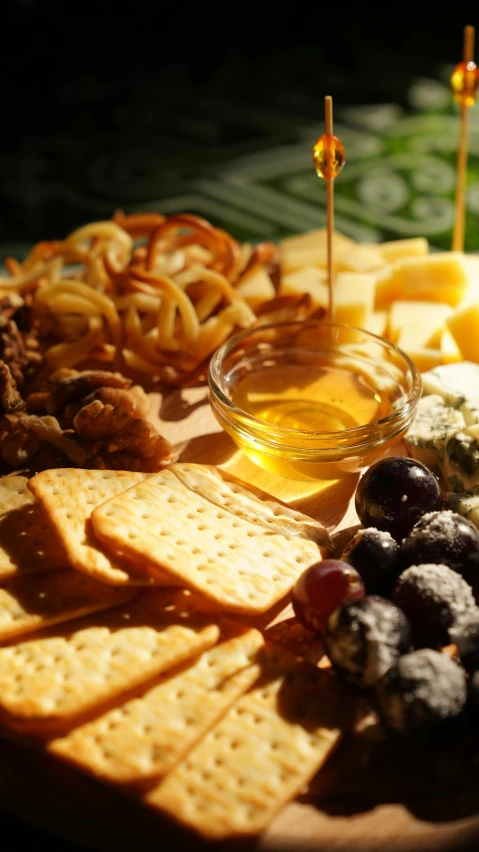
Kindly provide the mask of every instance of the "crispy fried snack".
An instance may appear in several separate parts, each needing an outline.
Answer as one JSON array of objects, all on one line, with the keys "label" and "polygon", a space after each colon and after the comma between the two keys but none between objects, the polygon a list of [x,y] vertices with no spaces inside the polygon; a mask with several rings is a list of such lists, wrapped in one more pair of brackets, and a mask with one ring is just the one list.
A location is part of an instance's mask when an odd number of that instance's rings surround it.
[{"label": "crispy fried snack", "polygon": [[[76,230],[64,240],[38,243],[22,264],[10,258],[7,264],[8,277],[0,278],[0,298],[31,301],[31,317],[41,341],[46,363],[52,368],[76,366],[93,359],[129,369],[180,387],[204,376],[204,365],[215,349],[236,330],[253,324],[257,317],[240,287],[261,271],[266,280],[266,293],[273,296],[277,284],[278,262],[276,248],[270,243],[243,247],[230,235],[201,218],[190,214],[178,214],[166,217],[155,213],[124,214],[120,211],[109,221],[92,223]],[[17,384],[21,387],[21,375],[35,351],[24,342],[22,351],[7,310],[3,312],[0,302],[0,316],[5,317],[5,331],[0,330],[0,356],[10,367]],[[108,394],[103,400],[116,405],[118,399]]]}]

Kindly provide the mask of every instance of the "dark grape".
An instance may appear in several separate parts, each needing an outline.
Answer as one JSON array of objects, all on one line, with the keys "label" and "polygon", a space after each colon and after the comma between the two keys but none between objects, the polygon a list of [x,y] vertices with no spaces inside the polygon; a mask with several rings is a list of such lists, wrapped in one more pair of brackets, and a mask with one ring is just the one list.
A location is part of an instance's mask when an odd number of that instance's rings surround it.
[{"label": "dark grape", "polygon": [[393,666],[376,685],[375,694],[380,715],[386,726],[394,732],[413,740],[428,741],[444,734],[451,728],[464,708],[466,701],[466,678],[464,670],[447,655],[430,649],[422,649],[399,657]]},{"label": "dark grape", "polygon": [[471,675],[468,686],[468,708],[473,721],[477,724],[479,717],[479,669]]},{"label": "dark grape", "polygon": [[293,589],[292,598],[293,608],[296,616],[302,625],[311,630],[317,632],[322,630],[331,612],[336,609],[344,599],[356,599],[364,596],[365,592],[363,583],[359,574],[352,566],[339,560],[329,559],[313,564],[300,576]]},{"label": "dark grape", "polygon": [[410,626],[404,613],[389,601],[375,596],[367,596],[360,600],[346,601],[329,616],[323,638],[325,648],[332,664],[350,680],[359,686],[368,687],[376,683],[393,664],[399,655],[410,650],[412,646],[412,635]]},{"label": "dark grape", "polygon": [[400,561],[403,568],[413,565],[432,563],[448,565],[452,569],[463,575],[472,583],[479,577],[479,531],[470,521],[458,514],[447,510],[439,512],[432,512],[425,515],[420,519],[402,543],[400,554]]},{"label": "dark grape", "polygon": [[446,565],[423,564],[411,566],[401,574],[393,596],[395,604],[404,611],[413,629],[416,647],[438,647],[449,644],[453,639],[449,629],[460,629],[467,619],[477,618],[479,614],[471,588],[461,576]]},{"label": "dark grape", "polygon": [[389,532],[398,541],[407,536],[414,525],[423,514],[442,508],[443,502],[442,492],[437,479],[424,465],[413,459],[405,457],[392,457],[380,461],[371,466],[361,478],[356,491],[355,502],[359,519],[364,527],[372,527]]},{"label": "dark grape", "polygon": [[393,586],[399,574],[398,563],[399,545],[388,532],[370,528],[360,529],[346,547],[342,554],[341,559],[354,567],[360,574],[365,585],[367,594],[386,594],[392,591]]}]

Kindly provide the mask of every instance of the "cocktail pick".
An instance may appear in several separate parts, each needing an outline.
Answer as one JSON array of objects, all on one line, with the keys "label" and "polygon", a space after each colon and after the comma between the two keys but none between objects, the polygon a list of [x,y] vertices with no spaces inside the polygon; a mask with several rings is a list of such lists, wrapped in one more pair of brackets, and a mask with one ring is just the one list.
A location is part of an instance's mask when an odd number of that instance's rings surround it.
[{"label": "cocktail pick", "polygon": [[450,79],[450,83],[454,98],[460,104],[460,132],[457,159],[457,175],[455,209],[455,221],[453,233],[452,251],[464,251],[465,215],[465,197],[467,170],[468,132],[468,110],[475,103],[477,90],[479,85],[479,70],[474,61],[474,44],[475,30],[473,26],[466,26],[464,30],[464,37],[463,60],[455,68]]},{"label": "cocktail pick", "polygon": [[340,173],[345,163],[345,149],[339,138],[333,135],[333,109],[331,96],[325,96],[325,133],[318,139],[313,147],[313,163],[318,177],[326,179],[327,199],[326,203],[327,225],[327,264],[329,299],[329,319],[334,320],[333,257],[334,209],[334,180]]}]

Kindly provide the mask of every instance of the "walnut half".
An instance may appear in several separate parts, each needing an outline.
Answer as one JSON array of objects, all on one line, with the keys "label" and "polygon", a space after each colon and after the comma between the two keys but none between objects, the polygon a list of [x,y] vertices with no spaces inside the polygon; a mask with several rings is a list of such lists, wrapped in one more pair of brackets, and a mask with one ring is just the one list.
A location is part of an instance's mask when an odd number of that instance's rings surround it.
[{"label": "walnut half", "polygon": [[171,444],[159,434],[151,423],[144,419],[136,417],[122,407],[103,403],[99,400],[95,400],[80,410],[75,417],[73,423],[74,428],[82,440],[82,444],[87,453],[86,467],[93,468],[153,472],[160,470],[171,459]]}]

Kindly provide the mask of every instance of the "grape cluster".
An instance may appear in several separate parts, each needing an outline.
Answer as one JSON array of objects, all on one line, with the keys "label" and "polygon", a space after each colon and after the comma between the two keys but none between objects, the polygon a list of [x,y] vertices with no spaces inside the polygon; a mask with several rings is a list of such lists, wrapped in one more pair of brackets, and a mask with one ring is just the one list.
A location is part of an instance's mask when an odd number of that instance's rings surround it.
[{"label": "grape cluster", "polygon": [[[444,510],[441,488],[435,475],[419,462],[404,456],[376,462],[361,478],[355,494],[356,511],[363,526],[347,545],[339,559],[328,559],[310,566],[298,581],[293,592],[293,606],[298,620],[308,629],[321,633],[326,651],[334,668],[358,687],[372,689],[378,711],[386,726],[396,733],[422,740],[441,735],[454,726],[467,704],[472,713],[479,717],[479,611],[471,584],[479,580],[479,531],[472,523],[454,512]],[[455,659],[443,650],[446,645],[454,645]]]}]

